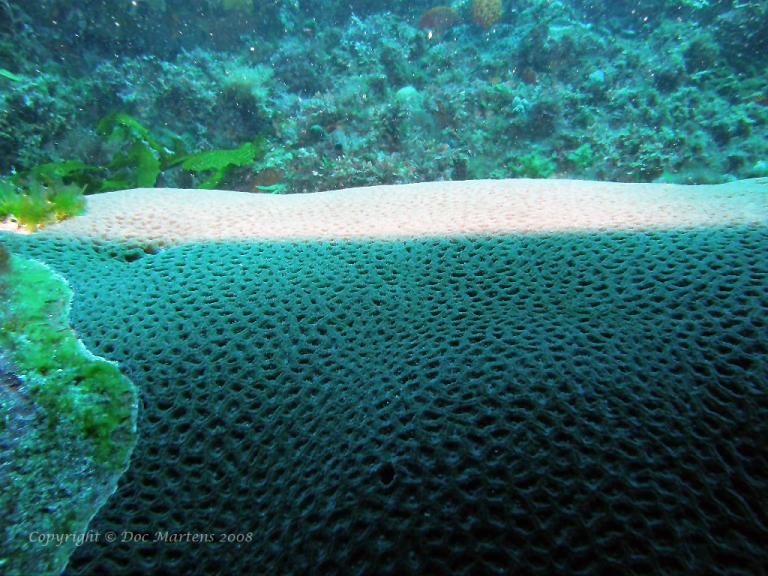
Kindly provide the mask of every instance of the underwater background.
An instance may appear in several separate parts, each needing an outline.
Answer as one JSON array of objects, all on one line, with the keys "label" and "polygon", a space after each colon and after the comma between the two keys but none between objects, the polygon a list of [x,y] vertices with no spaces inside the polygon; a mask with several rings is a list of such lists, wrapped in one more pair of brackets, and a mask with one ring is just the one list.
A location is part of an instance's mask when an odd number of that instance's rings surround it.
[{"label": "underwater background", "polygon": [[[440,6],[430,2],[376,1],[129,0],[35,1],[1,0],[0,11],[0,173],[15,175],[49,162],[82,161],[92,171],[75,175],[71,166],[57,175],[86,186],[86,193],[138,186],[214,187],[259,192],[307,192],[362,185],[448,179],[557,176],[621,181],[707,183],[768,175],[768,5],[764,1],[652,0],[618,1],[480,0]],[[227,172],[211,181],[173,159],[200,151],[235,150],[248,143],[257,143],[243,155],[217,159]]]},{"label": "underwater background", "polygon": [[768,575],[768,32],[766,1],[648,0],[625,1],[465,0],[449,5],[405,1],[111,0],[0,1],[0,576],[269,575],[759,575]]}]

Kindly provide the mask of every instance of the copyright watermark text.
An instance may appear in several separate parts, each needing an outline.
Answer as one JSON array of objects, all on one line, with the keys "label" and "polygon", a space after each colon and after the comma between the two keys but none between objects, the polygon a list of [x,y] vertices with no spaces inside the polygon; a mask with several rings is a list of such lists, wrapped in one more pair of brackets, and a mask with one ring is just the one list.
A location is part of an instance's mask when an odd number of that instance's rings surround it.
[{"label": "copyright watermark text", "polygon": [[48,546],[58,547],[73,544],[77,547],[87,543],[158,543],[177,544],[188,543],[197,544],[220,543],[249,543],[253,541],[253,532],[231,533],[175,532],[162,530],[153,532],[111,531],[102,532],[94,530],[89,530],[81,533],[50,533],[34,531],[30,533],[28,538],[30,542]]}]

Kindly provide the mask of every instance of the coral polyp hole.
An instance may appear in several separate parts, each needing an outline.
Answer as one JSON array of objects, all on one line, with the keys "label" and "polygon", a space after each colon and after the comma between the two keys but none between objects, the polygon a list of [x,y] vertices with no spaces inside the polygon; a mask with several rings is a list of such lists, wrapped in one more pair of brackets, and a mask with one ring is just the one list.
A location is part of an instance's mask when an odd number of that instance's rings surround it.
[{"label": "coral polyp hole", "polygon": [[379,478],[382,484],[386,486],[390,485],[394,480],[395,475],[395,471],[394,466],[390,463],[385,463],[379,468],[378,473]]}]

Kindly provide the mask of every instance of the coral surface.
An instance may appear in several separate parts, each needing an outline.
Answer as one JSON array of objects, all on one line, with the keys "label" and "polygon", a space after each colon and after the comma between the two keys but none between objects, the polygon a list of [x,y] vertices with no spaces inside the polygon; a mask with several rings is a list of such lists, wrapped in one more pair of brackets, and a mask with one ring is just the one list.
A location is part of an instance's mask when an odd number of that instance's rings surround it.
[{"label": "coral surface", "polygon": [[[365,236],[382,218],[421,220],[420,201],[449,208],[452,195],[439,187],[381,189],[362,199],[346,220],[328,221],[308,237],[264,233],[260,225],[273,217],[281,230],[302,230],[315,206],[353,201],[357,192],[256,198],[242,193],[220,197],[221,212],[251,223],[251,235],[235,239],[168,236],[174,230],[197,230],[191,212],[179,212],[165,228],[138,227],[134,238],[119,234],[120,220],[101,226],[92,217],[110,206],[92,203],[88,214],[33,235],[11,237],[13,249],[42,259],[67,276],[77,292],[72,322],[90,348],[116,359],[142,390],[141,434],[131,466],[118,491],[94,520],[92,527],[143,536],[118,545],[84,544],[74,555],[68,574],[197,573],[247,574],[257,568],[268,574],[631,574],[758,574],[766,564],[768,466],[768,348],[766,344],[768,220],[764,181],[685,189],[663,185],[571,184],[571,195],[557,192],[566,182],[469,183],[455,226]],[[536,227],[535,215],[556,212],[564,201],[573,201],[582,226]],[[507,222],[507,232],[466,233],[484,217]]]}]

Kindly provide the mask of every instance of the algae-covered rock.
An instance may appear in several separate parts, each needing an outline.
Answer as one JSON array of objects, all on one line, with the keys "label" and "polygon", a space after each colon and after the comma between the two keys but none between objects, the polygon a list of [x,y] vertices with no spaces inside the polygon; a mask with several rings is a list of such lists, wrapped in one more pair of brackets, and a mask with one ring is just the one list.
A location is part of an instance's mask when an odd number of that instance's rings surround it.
[{"label": "algae-covered rock", "polygon": [[90,520],[115,490],[118,479],[127,467],[136,439],[137,391],[115,364],[90,354],[68,325],[71,292],[65,280],[41,263],[9,256],[3,250],[5,266],[0,267],[0,487],[0,573],[7,575],[45,575],[62,573],[72,552],[84,539],[98,537],[87,530]]}]

